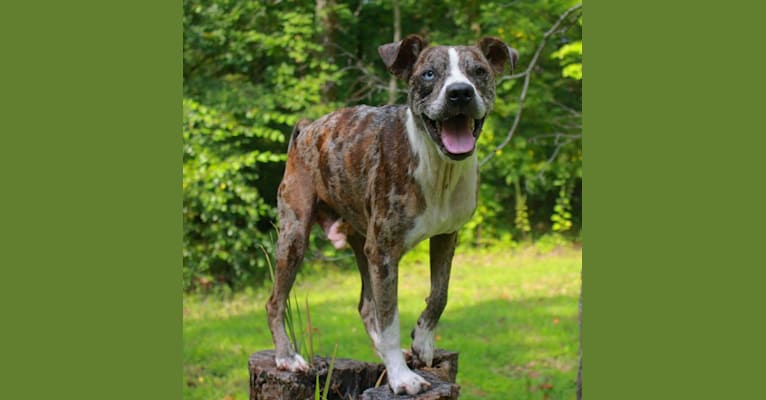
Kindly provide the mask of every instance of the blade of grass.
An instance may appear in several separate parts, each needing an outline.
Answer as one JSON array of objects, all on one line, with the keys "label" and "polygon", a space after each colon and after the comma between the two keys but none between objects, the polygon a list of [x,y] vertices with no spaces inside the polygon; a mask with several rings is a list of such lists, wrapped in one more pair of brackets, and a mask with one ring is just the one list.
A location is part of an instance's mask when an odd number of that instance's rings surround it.
[{"label": "blade of grass", "polygon": [[376,388],[380,386],[384,377],[386,376],[387,371],[388,370],[384,369],[376,382],[375,387]]},{"label": "blade of grass", "polygon": [[314,331],[312,325],[310,313],[310,309],[308,299],[308,297],[305,298],[306,313],[308,333],[309,360],[309,365],[313,365],[314,352],[313,339]]},{"label": "blade of grass", "polygon": [[259,244],[259,246],[264,254],[264,255],[266,259],[270,275],[270,277],[272,284],[273,284],[275,280],[274,275],[274,269],[270,259],[270,255],[262,244]]},{"label": "blade of grass", "polygon": [[338,347],[338,343],[336,342],[331,360],[328,369],[328,373],[327,377],[325,381],[322,397],[322,399],[327,400],[328,398],[329,389],[331,381]]},{"label": "blade of grass", "polygon": [[[297,316],[297,320],[298,334],[299,341],[296,342],[296,352],[300,354],[305,357],[309,355],[305,353],[303,347],[305,347],[306,339],[304,328],[304,320],[302,316],[300,311],[299,302],[295,293],[294,294],[294,302]],[[309,360],[310,364],[311,362],[310,358]]]},{"label": "blade of grass", "polygon": [[[288,333],[290,337],[294,350],[298,351],[300,344],[296,336],[296,332],[295,327],[293,315],[293,306],[291,306],[291,302],[289,299],[286,303],[286,322]],[[299,305],[295,303],[294,307],[299,309]]]}]

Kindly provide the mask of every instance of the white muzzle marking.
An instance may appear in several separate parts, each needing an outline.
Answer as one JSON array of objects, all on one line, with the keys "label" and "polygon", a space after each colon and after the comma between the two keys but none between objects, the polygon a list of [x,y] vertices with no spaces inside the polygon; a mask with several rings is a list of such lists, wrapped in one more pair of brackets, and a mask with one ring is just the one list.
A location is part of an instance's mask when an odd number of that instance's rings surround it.
[{"label": "white muzzle marking", "polygon": [[432,116],[440,115],[441,110],[445,109],[447,100],[446,91],[451,84],[458,83],[465,83],[471,86],[474,92],[474,96],[479,114],[486,115],[486,108],[481,96],[479,96],[475,86],[462,71],[459,64],[459,56],[457,52],[453,47],[448,47],[449,65],[449,69],[448,74],[440,90],[438,97],[432,104],[427,107],[427,115]]}]

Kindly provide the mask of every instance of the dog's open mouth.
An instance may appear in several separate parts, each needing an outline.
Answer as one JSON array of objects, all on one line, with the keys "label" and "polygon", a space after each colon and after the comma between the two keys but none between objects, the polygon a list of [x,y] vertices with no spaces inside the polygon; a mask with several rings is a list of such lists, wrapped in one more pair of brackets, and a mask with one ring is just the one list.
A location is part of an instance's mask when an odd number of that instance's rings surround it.
[{"label": "dog's open mouth", "polygon": [[484,118],[478,119],[462,114],[457,115],[440,121],[433,120],[424,115],[422,115],[430,135],[439,142],[446,153],[454,158],[465,158],[459,156],[467,156],[472,153],[484,122]]}]

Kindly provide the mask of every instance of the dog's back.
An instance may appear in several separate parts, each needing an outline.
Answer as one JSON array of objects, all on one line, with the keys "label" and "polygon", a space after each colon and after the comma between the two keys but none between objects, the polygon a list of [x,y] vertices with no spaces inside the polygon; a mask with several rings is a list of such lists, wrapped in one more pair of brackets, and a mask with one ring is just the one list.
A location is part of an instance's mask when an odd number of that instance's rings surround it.
[{"label": "dog's back", "polygon": [[[327,115],[304,127],[293,143],[289,158],[299,158],[302,165],[312,165],[317,167],[310,169],[320,206],[328,209],[342,219],[362,235],[366,234],[370,217],[368,203],[387,202],[398,194],[421,192],[410,175],[417,162],[411,153],[406,131],[406,106],[397,105],[380,107],[360,106],[342,109]],[[414,215],[422,205],[418,205],[416,200],[404,205],[408,214]]]}]

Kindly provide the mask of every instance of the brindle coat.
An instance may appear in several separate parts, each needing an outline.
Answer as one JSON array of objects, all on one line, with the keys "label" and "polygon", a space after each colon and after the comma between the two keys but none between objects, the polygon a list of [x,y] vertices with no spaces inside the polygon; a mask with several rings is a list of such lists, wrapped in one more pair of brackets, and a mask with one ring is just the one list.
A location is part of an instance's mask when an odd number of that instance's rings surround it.
[{"label": "brindle coat", "polygon": [[[457,73],[449,68],[457,64],[478,95],[468,112],[484,118],[491,108],[494,98],[494,75],[501,72],[504,65],[515,61],[515,52],[497,39],[485,38],[476,46],[442,47],[427,48],[423,39],[413,35],[400,42],[382,46],[378,51],[391,72],[409,82],[408,104],[379,107],[359,106],[336,111],[313,122],[301,121],[296,127],[290,140],[285,174],[278,191],[279,227],[274,288],[267,305],[269,324],[275,344],[278,367],[293,370],[306,370],[306,364],[292,349],[284,329],[285,303],[307,245],[311,225],[318,222],[332,239],[345,236],[355,255],[362,281],[359,311],[375,347],[389,370],[389,383],[395,392],[417,393],[429,386],[404,365],[400,349],[397,303],[398,263],[403,254],[422,239],[430,238],[431,292],[413,334],[413,352],[430,366],[433,355],[433,331],[446,304],[448,283],[458,228],[469,219],[475,208],[478,188],[478,171],[475,153],[457,157],[445,156],[439,137],[427,133],[423,116],[439,121],[455,111],[439,105],[444,95],[442,86]],[[427,82],[419,78],[423,69],[436,70],[438,77]]]}]

